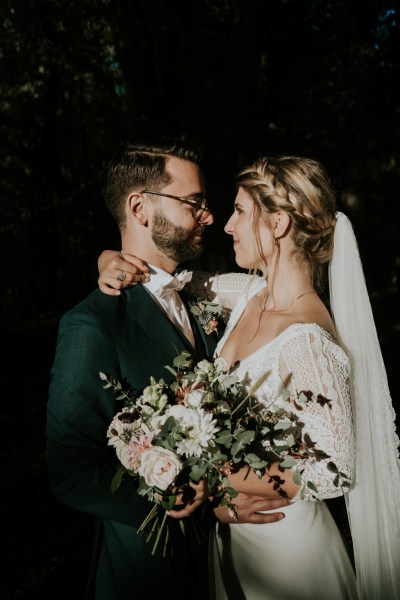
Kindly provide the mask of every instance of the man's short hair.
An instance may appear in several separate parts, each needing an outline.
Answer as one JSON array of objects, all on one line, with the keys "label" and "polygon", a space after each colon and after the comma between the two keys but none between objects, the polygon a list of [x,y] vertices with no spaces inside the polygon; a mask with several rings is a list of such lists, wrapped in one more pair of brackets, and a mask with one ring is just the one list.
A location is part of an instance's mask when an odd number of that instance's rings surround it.
[{"label": "man's short hair", "polygon": [[179,139],[162,138],[152,139],[136,142],[124,142],[115,153],[105,168],[102,187],[105,203],[120,229],[125,223],[125,201],[131,191],[149,189],[156,191],[169,184],[172,178],[166,169],[166,161],[168,157],[175,157],[195,164],[201,168],[201,156],[198,149]]}]

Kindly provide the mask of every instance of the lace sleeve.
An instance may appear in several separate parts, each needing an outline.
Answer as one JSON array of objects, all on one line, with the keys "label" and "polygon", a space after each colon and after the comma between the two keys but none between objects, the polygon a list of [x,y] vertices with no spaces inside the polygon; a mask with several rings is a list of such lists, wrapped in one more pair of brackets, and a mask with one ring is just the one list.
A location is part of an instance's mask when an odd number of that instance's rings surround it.
[{"label": "lace sleeve", "polygon": [[260,285],[265,285],[264,280],[260,277],[243,273],[235,273],[217,274],[201,271],[194,271],[192,281],[185,287],[192,296],[209,300],[214,300],[220,303],[227,317],[236,304],[238,299],[254,280],[260,280]]},{"label": "lace sleeve", "polygon": [[[297,411],[305,425],[304,431],[308,433],[316,446],[330,456],[330,461],[334,462],[339,470],[345,474],[349,482],[353,480],[355,465],[355,446],[348,380],[349,372],[349,363],[347,357],[340,347],[327,337],[308,332],[289,340],[282,348],[280,359],[280,374],[284,382],[290,376],[288,387],[291,393],[297,394],[302,391],[312,391],[316,397],[319,393],[331,402],[322,405],[314,401],[305,405],[304,411]],[[319,499],[331,498],[342,495],[342,489],[334,485],[335,474],[328,470],[324,460],[318,462],[307,460],[302,466],[302,476],[305,481],[312,481],[318,490],[318,494],[314,494]],[[304,492],[306,498],[310,498],[313,494],[305,487]]]}]

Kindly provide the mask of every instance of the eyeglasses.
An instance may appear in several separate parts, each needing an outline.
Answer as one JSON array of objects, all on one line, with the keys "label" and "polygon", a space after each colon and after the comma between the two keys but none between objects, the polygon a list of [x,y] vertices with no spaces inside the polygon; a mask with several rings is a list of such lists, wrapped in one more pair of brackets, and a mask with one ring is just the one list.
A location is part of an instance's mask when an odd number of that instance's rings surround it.
[{"label": "eyeglasses", "polygon": [[191,198],[186,198],[159,192],[145,190],[141,193],[146,194],[144,193],[160,196],[174,199],[183,202],[192,206],[194,210],[194,215],[197,219],[200,218],[205,210],[209,211],[209,209],[206,198],[200,194],[195,196]]}]

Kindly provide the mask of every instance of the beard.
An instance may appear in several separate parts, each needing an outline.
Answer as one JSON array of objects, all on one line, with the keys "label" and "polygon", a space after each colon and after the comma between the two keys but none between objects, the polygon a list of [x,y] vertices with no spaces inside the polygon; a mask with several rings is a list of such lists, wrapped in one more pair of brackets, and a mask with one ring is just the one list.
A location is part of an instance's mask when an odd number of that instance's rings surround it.
[{"label": "beard", "polygon": [[204,226],[200,225],[195,229],[190,230],[175,224],[167,218],[161,210],[156,210],[154,214],[152,230],[152,239],[158,249],[176,262],[181,263],[199,257],[203,250],[201,238],[196,237],[204,232]]}]

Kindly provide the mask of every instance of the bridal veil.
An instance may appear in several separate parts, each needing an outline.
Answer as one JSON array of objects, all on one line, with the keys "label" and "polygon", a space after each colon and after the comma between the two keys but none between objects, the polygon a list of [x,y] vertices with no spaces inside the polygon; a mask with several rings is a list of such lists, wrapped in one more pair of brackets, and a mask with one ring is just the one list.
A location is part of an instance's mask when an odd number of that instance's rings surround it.
[{"label": "bridal veil", "polygon": [[356,240],[351,223],[343,213],[338,213],[334,237],[334,252],[329,268],[330,300],[339,342],[350,357],[352,372],[350,384],[356,440],[356,476],[349,493],[345,495],[353,543],[359,595],[362,600],[398,600],[400,596],[400,465],[398,453],[399,440],[395,428],[395,416],[390,395],[387,378]]}]

